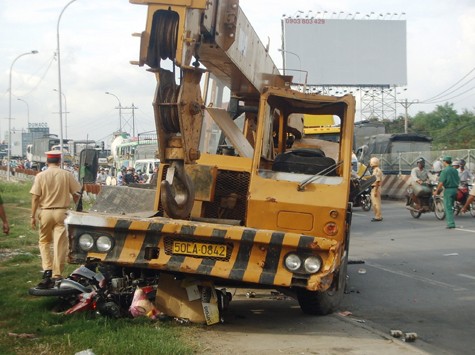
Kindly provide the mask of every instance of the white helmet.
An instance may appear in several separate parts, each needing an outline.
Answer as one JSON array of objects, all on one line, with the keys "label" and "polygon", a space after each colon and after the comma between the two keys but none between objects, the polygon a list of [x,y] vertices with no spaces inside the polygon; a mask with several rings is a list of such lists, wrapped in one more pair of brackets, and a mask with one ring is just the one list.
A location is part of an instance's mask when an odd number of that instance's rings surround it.
[{"label": "white helmet", "polygon": [[374,157],[373,156],[370,160],[370,165],[371,167],[375,166],[379,166],[380,162],[378,158]]}]

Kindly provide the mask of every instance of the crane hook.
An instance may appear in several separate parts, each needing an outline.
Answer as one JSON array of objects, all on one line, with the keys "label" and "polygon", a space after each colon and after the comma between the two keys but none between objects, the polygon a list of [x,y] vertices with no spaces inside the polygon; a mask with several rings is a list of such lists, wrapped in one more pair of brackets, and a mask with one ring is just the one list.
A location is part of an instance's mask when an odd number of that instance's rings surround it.
[{"label": "crane hook", "polygon": [[187,219],[190,215],[193,206],[195,193],[192,182],[189,176],[186,174],[183,161],[174,161],[168,169],[166,179],[161,182],[160,195],[163,208],[168,216],[174,219]]}]

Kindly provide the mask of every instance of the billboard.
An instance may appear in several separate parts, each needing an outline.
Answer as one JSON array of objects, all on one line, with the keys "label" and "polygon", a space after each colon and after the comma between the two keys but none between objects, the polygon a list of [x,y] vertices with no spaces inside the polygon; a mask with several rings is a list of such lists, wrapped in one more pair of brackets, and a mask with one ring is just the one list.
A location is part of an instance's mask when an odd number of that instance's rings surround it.
[{"label": "billboard", "polygon": [[[308,72],[307,84],[322,86],[403,86],[407,84],[406,20],[360,20],[293,18],[286,18],[282,20],[284,66],[288,74],[298,78],[298,70]],[[296,70],[295,74],[291,69]]]}]

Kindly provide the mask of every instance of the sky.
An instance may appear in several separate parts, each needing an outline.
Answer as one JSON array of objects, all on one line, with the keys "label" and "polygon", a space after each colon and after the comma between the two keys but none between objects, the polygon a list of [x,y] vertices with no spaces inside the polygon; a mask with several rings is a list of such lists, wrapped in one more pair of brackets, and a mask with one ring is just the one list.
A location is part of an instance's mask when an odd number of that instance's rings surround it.
[{"label": "sky", "polygon": [[[66,8],[59,23],[62,99],[63,110],[64,138],[102,140],[108,144],[112,133],[121,127],[126,131],[138,133],[155,130],[152,101],[155,90],[155,77],[143,67],[131,65],[130,60],[138,60],[140,39],[131,35],[145,30],[146,6],[130,4],[127,0],[77,0]],[[367,15],[384,18],[396,17],[407,20],[407,65],[408,85],[402,89],[398,100],[419,101],[409,107],[409,116],[421,111],[430,112],[439,104],[444,104],[448,98],[460,114],[464,110],[475,111],[475,79],[475,70],[475,8],[475,2],[471,0],[381,0],[295,0],[291,1],[273,0],[241,0],[240,5],[262,41],[270,44],[269,52],[278,68],[282,68],[281,41],[281,20],[284,14],[288,16],[319,12],[328,18],[340,17],[362,19]],[[4,137],[8,129],[10,73],[11,77],[11,129],[17,130],[26,129],[28,123],[47,123],[51,133],[60,134],[59,97],[58,65],[55,55],[57,44],[57,24],[61,12],[70,0],[1,0],[0,8],[0,137]],[[118,106],[119,100],[122,107],[135,109],[123,109],[120,123]],[[421,103],[435,96],[430,105]],[[39,52],[18,57],[35,49]],[[404,114],[402,104],[398,109],[398,114]]]}]

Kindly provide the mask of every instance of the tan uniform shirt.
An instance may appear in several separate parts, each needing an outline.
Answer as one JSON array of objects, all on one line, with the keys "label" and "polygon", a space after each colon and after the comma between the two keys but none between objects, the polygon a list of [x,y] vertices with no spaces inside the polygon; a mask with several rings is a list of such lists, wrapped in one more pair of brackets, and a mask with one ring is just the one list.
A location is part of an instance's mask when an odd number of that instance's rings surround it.
[{"label": "tan uniform shirt", "polygon": [[78,181],[77,182],[71,172],[64,170],[57,166],[50,166],[48,169],[36,175],[33,185],[29,193],[40,196],[40,208],[68,208],[70,204],[70,195],[80,192],[81,186]]},{"label": "tan uniform shirt", "polygon": [[383,176],[382,170],[378,167],[375,167],[374,166],[372,175],[376,177],[376,179],[372,186],[381,186],[382,182]]}]

